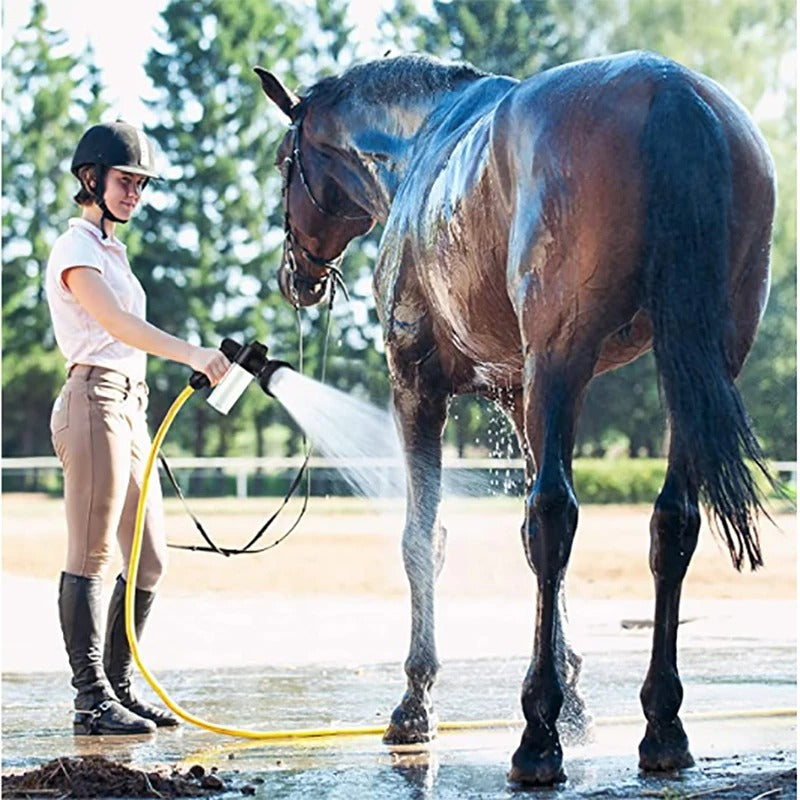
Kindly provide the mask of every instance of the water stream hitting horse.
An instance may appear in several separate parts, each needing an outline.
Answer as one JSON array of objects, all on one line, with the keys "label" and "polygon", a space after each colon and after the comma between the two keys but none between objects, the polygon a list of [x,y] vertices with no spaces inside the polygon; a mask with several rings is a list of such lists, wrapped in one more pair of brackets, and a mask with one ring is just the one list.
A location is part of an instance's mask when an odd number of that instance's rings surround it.
[{"label": "water stream hitting horse", "polygon": [[384,333],[394,409],[408,468],[403,555],[411,593],[412,623],[406,690],[383,737],[387,743],[415,743],[433,738],[437,727],[430,694],[439,667],[434,636],[434,585],[444,560],[445,530],[439,520],[443,430],[451,397],[465,393],[498,398],[516,430],[527,467],[522,543],[539,592],[532,657],[521,691],[526,725],[508,777],[514,785],[548,785],[564,780],[561,737],[590,723],[576,684],[581,661],[566,639],[563,585],[577,524],[578,506],[572,483],[572,458],[577,420],[587,385],[596,374],[621,366],[653,347],[670,428],[667,472],[650,523],[650,565],[656,590],[651,662],[640,695],[647,725],[638,756],[643,771],[675,770],[694,763],[678,713],[683,695],[675,657],[681,585],[697,542],[702,502],[737,568],[762,564],[756,522],[762,501],[746,462],[768,471],[734,381],[751,346],[769,291],[769,253],[775,198],[774,169],[764,140],[743,108],[714,81],[653,53],[632,52],[563,65],[521,81],[422,56],[399,56],[360,64],[321,81],[300,98],[267,70],[255,68],[265,93],[292,122],[275,161],[283,172],[285,243],[279,281],[282,292],[294,306],[315,305],[328,297],[346,244],[378,223],[384,226],[374,277],[374,293]]}]

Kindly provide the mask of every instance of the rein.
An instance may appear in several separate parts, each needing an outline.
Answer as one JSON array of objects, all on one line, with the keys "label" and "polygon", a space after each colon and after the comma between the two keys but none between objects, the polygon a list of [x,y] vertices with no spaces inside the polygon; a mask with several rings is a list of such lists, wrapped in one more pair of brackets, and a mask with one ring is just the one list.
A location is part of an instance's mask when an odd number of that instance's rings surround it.
[{"label": "rein", "polygon": [[[308,446],[304,434],[303,441],[305,453],[302,463],[279,506],[244,546],[240,548],[221,547],[216,544],[191,509],[162,452],[159,450],[159,460],[174,490],[201,536],[207,545],[183,545],[168,543],[170,548],[200,552],[211,552],[228,557],[233,555],[262,553],[275,547],[286,539],[298,526],[308,507],[311,485],[310,474],[307,468],[312,454],[312,449]],[[305,474],[306,482],[303,504],[291,526],[278,538],[268,545],[254,549],[252,548],[273,523],[295,493]],[[326,375],[327,356],[331,330],[331,315],[335,292],[335,283],[327,310],[327,316],[320,381],[324,383]],[[297,310],[298,331],[299,337],[298,370],[302,375],[304,359],[304,341],[298,307]]]},{"label": "rein", "polygon": [[[360,221],[371,218],[368,214],[350,215],[328,210],[319,203],[312,192],[303,167],[300,149],[300,132],[301,118],[293,127],[292,148],[291,153],[283,162],[283,175],[282,196],[284,208],[284,236],[283,259],[287,269],[291,275],[291,290],[295,296],[293,304],[298,315],[299,350],[298,359],[298,371],[303,373],[304,342],[299,314],[300,308],[296,295],[298,285],[312,287],[318,282],[333,279],[333,284],[328,305],[320,379],[324,384],[331,327],[331,313],[337,286],[341,288],[345,296],[349,301],[349,294],[339,265],[343,258],[344,252],[332,259],[324,259],[310,252],[297,238],[292,229],[289,207],[288,194],[293,172],[296,167],[302,185],[312,205],[322,215],[348,221]],[[175,492],[206,544],[202,545],[181,545],[169,543],[170,548],[202,552],[211,552],[228,557],[233,555],[261,553],[278,545],[294,531],[305,513],[310,498],[310,475],[307,469],[312,451],[303,436],[305,455],[302,464],[279,506],[250,540],[241,548],[220,547],[214,542],[190,507],[163,454],[159,451],[159,460]],[[295,520],[285,533],[268,545],[258,548],[253,547],[273,523],[295,493],[304,474],[306,478],[306,488],[303,504]],[[296,267],[295,248],[299,250],[306,261],[323,270],[322,274],[316,277],[300,273]]]}]

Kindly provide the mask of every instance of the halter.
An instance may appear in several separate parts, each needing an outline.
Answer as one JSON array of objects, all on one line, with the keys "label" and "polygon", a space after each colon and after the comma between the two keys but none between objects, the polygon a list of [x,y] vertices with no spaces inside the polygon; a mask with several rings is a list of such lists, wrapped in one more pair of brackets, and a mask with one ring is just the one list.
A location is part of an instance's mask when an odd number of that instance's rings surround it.
[{"label": "halter", "polygon": [[[340,267],[344,255],[344,251],[332,259],[324,259],[312,253],[301,243],[293,232],[290,218],[288,193],[294,168],[296,167],[302,185],[308,198],[315,209],[324,216],[347,221],[363,221],[372,218],[367,214],[352,215],[326,209],[315,197],[312,191],[303,166],[300,149],[301,117],[292,127],[292,147],[290,155],[284,159],[282,167],[283,178],[282,193],[284,209],[284,233],[283,262],[291,276],[290,286],[293,296],[293,305],[298,306],[297,286],[312,287],[333,277],[335,286],[340,286],[349,300],[349,296]],[[304,259],[322,270],[322,274],[316,277],[298,272],[295,254],[295,247],[300,251]]]}]

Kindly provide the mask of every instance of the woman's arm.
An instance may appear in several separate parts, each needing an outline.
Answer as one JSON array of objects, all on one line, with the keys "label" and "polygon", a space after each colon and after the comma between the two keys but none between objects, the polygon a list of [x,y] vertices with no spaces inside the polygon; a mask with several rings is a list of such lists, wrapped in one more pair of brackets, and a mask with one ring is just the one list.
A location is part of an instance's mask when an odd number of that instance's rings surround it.
[{"label": "woman's arm", "polygon": [[218,349],[195,346],[164,331],[123,309],[103,276],[95,269],[88,267],[74,267],[62,272],[62,279],[80,305],[91,316],[114,338],[128,345],[145,352],[182,363],[206,374],[213,385],[223,377],[229,365],[227,358]]}]

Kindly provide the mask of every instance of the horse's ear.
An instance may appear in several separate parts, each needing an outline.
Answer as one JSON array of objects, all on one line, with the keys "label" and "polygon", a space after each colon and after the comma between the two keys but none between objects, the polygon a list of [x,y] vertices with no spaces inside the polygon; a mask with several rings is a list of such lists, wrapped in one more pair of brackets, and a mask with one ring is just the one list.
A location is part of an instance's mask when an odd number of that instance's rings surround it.
[{"label": "horse's ear", "polygon": [[260,78],[263,90],[269,99],[271,99],[290,120],[294,121],[297,113],[297,109],[300,103],[300,98],[284,86],[278,78],[270,72],[257,65],[253,70]]}]

